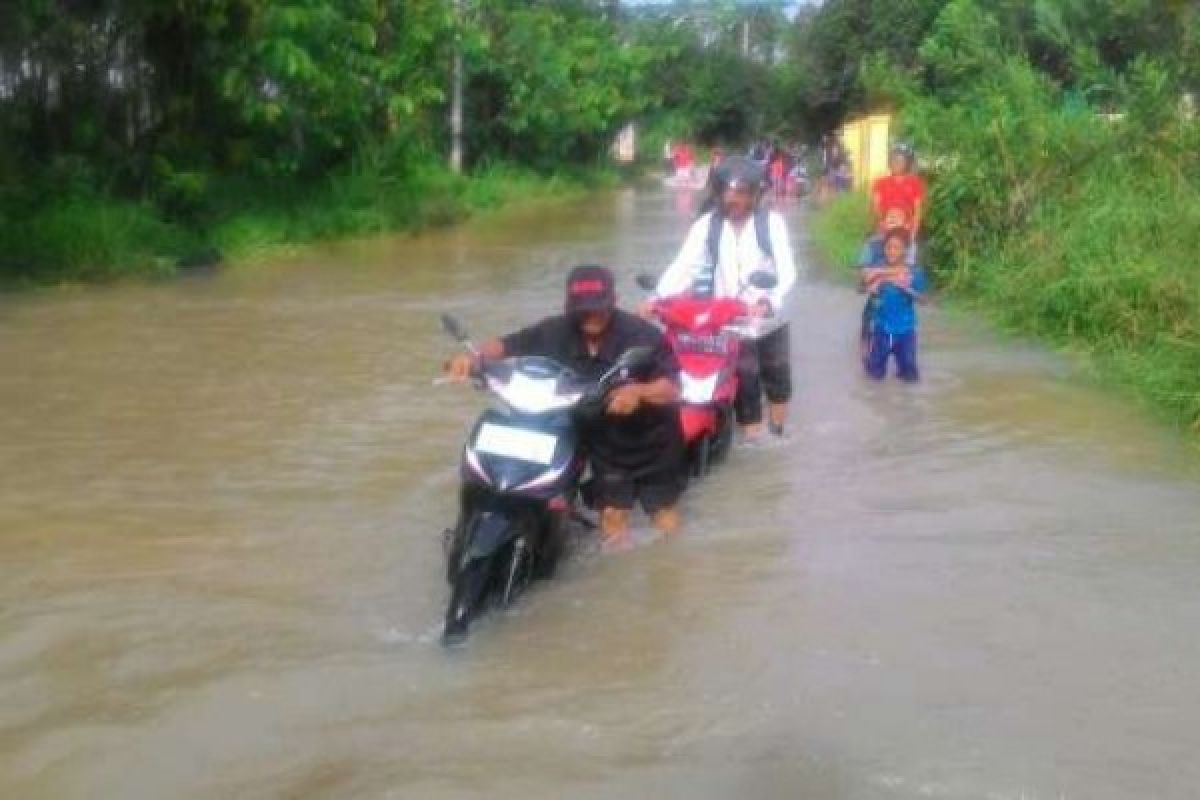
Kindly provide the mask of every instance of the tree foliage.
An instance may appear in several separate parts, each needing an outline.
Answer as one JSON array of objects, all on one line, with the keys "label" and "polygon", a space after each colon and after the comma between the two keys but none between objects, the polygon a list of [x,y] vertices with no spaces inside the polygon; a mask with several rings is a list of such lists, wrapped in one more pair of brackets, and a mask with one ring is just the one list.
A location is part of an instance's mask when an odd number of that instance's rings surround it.
[{"label": "tree foliage", "polygon": [[[932,184],[923,257],[945,288],[982,300],[982,306],[1006,324],[1090,352],[1111,373],[1140,388],[1156,407],[1200,431],[1200,281],[1189,266],[1200,240],[1200,127],[1186,111],[1188,91],[1195,91],[1195,4],[1132,0],[948,0],[904,62],[883,51],[864,54],[857,96],[888,95],[897,103],[902,134],[916,142]],[[839,4],[830,0],[822,14]]]},{"label": "tree foliage", "polygon": [[617,128],[640,118],[651,143],[668,134],[733,145],[758,137],[813,138],[852,113],[876,104],[977,96],[981,86],[1002,84],[1022,73],[1053,101],[1132,114],[1153,129],[1181,91],[1200,87],[1200,8],[1194,0],[829,0],[789,16],[770,4],[699,0],[633,4],[594,0],[9,0],[0,4],[0,208],[14,227],[68,198],[120,200],[163,216],[166,222],[201,232],[226,210],[257,200],[297,202],[309,187],[331,186],[339,176],[378,174],[392,191],[416,191],[418,174],[442,162],[449,147],[448,123],[453,52],[464,54],[468,163],[473,169],[507,161],[544,170],[600,159]]},{"label": "tree foliage", "polygon": [[798,29],[777,9],[721,4],[690,3],[682,1],[630,20],[630,36],[645,43],[652,67],[647,71],[645,89],[661,119],[669,120],[675,135],[690,135],[709,143],[740,143],[769,133],[794,137],[806,127],[806,120],[795,102],[795,79],[799,72],[788,68],[789,42]]},{"label": "tree foliage", "polygon": [[23,163],[39,169],[63,159],[146,188],[160,178],[197,170],[276,177],[320,175],[349,163],[364,150],[401,141],[410,152],[443,150],[452,50],[460,41],[467,48],[468,90],[481,106],[476,154],[546,160],[593,157],[602,150],[608,135],[646,103],[642,77],[649,58],[643,44],[616,41],[616,31],[600,5],[581,2],[536,3],[464,0],[461,17],[447,0],[99,0],[66,3],[55,0],[13,0],[0,6],[0,132],[10,170]]},{"label": "tree foliage", "polygon": [[648,105],[643,79],[651,60],[651,49],[641,42],[618,39],[611,20],[586,3],[543,4],[520,2],[492,2],[481,4],[472,18],[479,43],[470,60],[470,85],[473,152],[489,157],[511,158],[543,165],[585,161],[602,152],[618,127]]}]

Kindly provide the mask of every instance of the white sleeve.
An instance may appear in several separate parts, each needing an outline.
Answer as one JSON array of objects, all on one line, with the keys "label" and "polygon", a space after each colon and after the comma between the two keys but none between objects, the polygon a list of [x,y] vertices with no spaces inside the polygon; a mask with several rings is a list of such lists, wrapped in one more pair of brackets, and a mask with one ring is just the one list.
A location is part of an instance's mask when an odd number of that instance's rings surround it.
[{"label": "white sleeve", "polygon": [[691,290],[696,268],[706,259],[705,253],[710,214],[705,214],[693,223],[684,242],[676,258],[660,277],[656,289],[657,297],[667,297],[686,293]]},{"label": "white sleeve", "polygon": [[782,309],[787,296],[796,283],[797,272],[787,227],[783,217],[777,213],[771,213],[768,218],[769,222],[768,230],[770,237],[778,283],[771,293],[771,302],[774,308]]}]

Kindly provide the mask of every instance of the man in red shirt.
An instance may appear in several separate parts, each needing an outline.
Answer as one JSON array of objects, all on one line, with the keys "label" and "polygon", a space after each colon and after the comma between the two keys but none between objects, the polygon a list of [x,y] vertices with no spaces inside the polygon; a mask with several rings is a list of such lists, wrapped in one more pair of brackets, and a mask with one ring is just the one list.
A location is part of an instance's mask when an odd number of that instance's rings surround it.
[{"label": "man in red shirt", "polygon": [[877,233],[882,235],[895,226],[904,227],[914,242],[920,230],[926,187],[921,177],[913,173],[914,155],[911,147],[905,144],[897,144],[892,149],[889,162],[890,174],[874,181],[872,192],[872,207]]}]

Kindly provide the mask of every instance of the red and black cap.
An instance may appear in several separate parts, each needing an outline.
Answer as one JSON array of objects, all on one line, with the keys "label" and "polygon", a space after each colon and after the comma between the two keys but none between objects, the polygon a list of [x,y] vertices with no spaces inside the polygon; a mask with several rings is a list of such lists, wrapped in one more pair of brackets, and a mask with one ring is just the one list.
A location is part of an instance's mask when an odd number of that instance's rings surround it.
[{"label": "red and black cap", "polygon": [[614,276],[608,268],[597,265],[584,265],[573,268],[568,276],[565,309],[568,314],[596,311],[608,311],[613,309],[616,304]]}]

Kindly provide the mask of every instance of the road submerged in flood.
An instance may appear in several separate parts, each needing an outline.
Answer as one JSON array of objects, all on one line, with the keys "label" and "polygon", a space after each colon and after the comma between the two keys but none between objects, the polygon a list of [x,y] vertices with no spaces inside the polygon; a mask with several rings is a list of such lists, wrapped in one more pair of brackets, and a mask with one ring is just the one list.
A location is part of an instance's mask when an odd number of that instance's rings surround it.
[{"label": "road submerged in flood", "polygon": [[[786,443],[739,450],[686,504],[686,533],[607,558],[585,541],[554,582],[536,588],[515,611],[480,623],[466,648],[448,653],[436,642],[446,596],[439,533],[452,519],[458,449],[484,398],[458,387],[429,386],[451,347],[436,325],[438,311],[453,311],[481,336],[511,329],[559,306],[564,268],[592,260],[616,266],[626,303],[637,300],[632,273],[667,263],[693,214],[689,196],[627,189],[561,206],[512,211],[433,235],[346,243],[312,250],[295,259],[177,283],[41,293],[0,299],[0,797],[24,798],[766,798],[1194,798],[1200,788],[1200,468],[1173,435],[1138,420],[1127,407],[1071,382],[1058,358],[993,338],[931,310],[924,318],[921,385],[869,384],[858,375],[854,340],[860,297],[809,269],[796,294],[793,345],[798,394]],[[804,240],[803,213],[790,209],[794,239]]]}]

